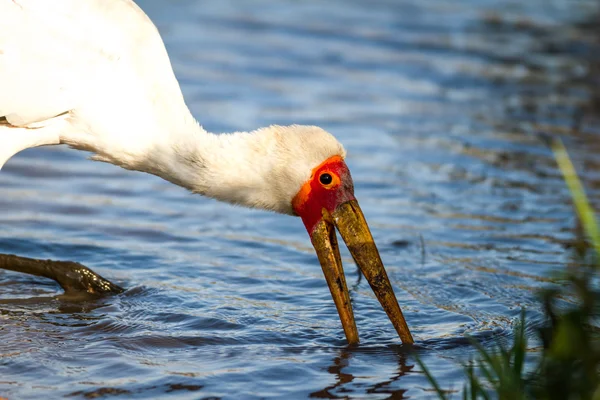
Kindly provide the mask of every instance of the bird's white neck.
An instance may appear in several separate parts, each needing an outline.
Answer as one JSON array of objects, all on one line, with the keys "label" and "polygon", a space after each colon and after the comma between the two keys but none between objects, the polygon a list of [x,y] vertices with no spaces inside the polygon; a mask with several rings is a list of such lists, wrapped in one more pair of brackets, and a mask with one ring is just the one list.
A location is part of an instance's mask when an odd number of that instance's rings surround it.
[{"label": "bird's white neck", "polygon": [[[226,134],[213,134],[204,130],[190,114],[186,113],[178,118],[162,121],[137,121],[130,125],[119,126],[118,132],[143,132],[143,141],[140,135],[124,134],[96,135],[90,140],[80,136],[63,137],[62,142],[80,149],[94,152],[92,159],[111,163],[128,169],[151,173],[194,192],[226,202],[293,215],[292,200],[302,186],[310,177],[314,168],[328,158],[337,155],[345,156],[345,150],[334,137],[320,128],[313,126],[271,126],[250,132],[238,132]],[[128,122],[124,117],[122,123]]]},{"label": "bird's white neck", "polygon": [[268,209],[285,213],[292,213],[290,204],[279,204],[279,199],[274,197],[271,192],[273,188],[269,179],[274,167],[273,163],[278,162],[277,151],[277,127],[269,127],[250,132],[240,132],[221,134],[209,133],[196,123],[194,127],[171,135],[166,143],[150,155],[137,169],[154,174],[196,193],[231,203],[258,208]]}]

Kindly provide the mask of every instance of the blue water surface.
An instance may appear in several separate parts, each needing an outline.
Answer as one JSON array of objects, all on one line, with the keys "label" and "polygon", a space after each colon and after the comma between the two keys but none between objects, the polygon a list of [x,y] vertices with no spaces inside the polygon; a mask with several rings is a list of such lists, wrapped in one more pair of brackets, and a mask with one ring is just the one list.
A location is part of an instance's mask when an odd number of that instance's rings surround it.
[{"label": "blue water surface", "polygon": [[[245,1],[139,0],[140,5],[158,25],[191,111],[207,130],[218,132],[249,130],[271,124],[316,124],[335,134],[346,146],[357,193],[417,344],[416,351],[444,387],[459,398],[464,379],[461,366],[476,354],[464,336],[471,335],[488,347],[509,339],[523,306],[533,326],[543,320],[535,291],[548,284],[552,273],[578,261],[571,246],[578,232],[568,193],[541,134],[565,139],[593,199],[600,193],[600,119],[598,2],[591,0],[331,1],[262,0]],[[190,193],[156,177],[86,160],[87,154],[61,147],[26,150],[10,160],[0,173],[0,252],[38,258],[78,261],[128,289],[124,294],[92,301],[64,298],[54,281],[0,270],[0,397],[14,399],[119,397],[124,398],[430,398],[435,395],[413,356],[404,348],[365,280],[360,278],[348,252],[342,253],[362,343],[358,348],[348,348],[321,269],[300,219],[226,205]],[[528,329],[531,350],[536,350],[535,329]]]}]

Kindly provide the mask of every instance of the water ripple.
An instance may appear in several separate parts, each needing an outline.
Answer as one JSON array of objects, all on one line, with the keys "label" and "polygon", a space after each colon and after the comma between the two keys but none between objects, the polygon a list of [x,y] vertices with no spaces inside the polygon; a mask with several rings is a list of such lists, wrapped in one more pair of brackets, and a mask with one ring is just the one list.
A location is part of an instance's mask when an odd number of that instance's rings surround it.
[{"label": "water ripple", "polygon": [[[532,350],[537,346],[535,328],[543,320],[536,292],[555,283],[551,273],[575,262],[574,243],[579,232],[567,192],[547,145],[547,137],[561,136],[571,150],[592,199],[600,198],[600,102],[594,90],[599,75],[597,5],[593,0],[563,1],[462,0],[457,2],[404,0],[304,2],[266,0],[214,2],[140,0],[162,32],[189,106],[209,131],[247,130],[273,123],[319,124],[335,134],[345,143],[359,199],[371,226],[402,308],[417,340],[415,350],[441,382],[458,389],[462,387],[462,363],[475,355],[466,334],[488,347],[509,341],[522,308],[527,309]],[[362,343],[357,348],[348,348],[316,257],[299,219],[233,207],[196,196],[157,178],[86,160],[86,155],[60,147],[28,150],[10,160],[0,173],[0,251],[33,257],[78,260],[129,289],[120,295],[99,299],[63,296],[58,286],[49,280],[0,271],[0,396],[11,398],[67,397],[288,398],[431,398],[428,383],[407,347],[399,344],[392,327],[346,249],[342,255]]]}]

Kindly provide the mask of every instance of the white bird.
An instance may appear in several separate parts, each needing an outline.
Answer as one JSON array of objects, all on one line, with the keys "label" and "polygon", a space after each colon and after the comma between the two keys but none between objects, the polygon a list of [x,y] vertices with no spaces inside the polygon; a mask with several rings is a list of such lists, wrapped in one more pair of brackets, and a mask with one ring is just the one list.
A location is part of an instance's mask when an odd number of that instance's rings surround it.
[{"label": "white bird", "polygon": [[127,169],[151,173],[193,192],[227,202],[301,217],[315,247],[337,308],[349,343],[358,343],[358,336],[338,250],[334,226],[338,229],[404,343],[413,341],[363,215],[355,199],[352,179],[344,161],[345,149],[331,134],[315,126],[271,126],[253,131],[218,135],[207,132],[197,122],[186,105],[158,30],[144,12],[131,0],[0,0],[0,168],[17,152],[31,147],[63,144],[93,153],[92,160],[111,163]]}]

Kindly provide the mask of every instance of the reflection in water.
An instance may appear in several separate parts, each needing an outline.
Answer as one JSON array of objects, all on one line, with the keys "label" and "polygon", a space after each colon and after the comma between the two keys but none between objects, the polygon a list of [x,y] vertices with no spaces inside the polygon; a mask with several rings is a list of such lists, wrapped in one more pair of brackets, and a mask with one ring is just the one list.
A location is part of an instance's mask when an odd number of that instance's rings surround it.
[{"label": "reflection in water", "polygon": [[[333,399],[338,398],[346,398],[354,393],[352,386],[355,376],[348,372],[344,372],[350,364],[353,354],[361,350],[348,348],[342,348],[333,360],[331,365],[327,368],[327,372],[331,374],[335,377],[335,383],[321,390],[311,393],[309,397]],[[366,393],[371,394],[385,394],[387,399],[401,399],[405,398],[406,389],[397,389],[390,387],[402,377],[413,370],[414,365],[407,365],[407,350],[399,347],[392,349],[393,358],[397,359],[397,370],[382,381],[370,382],[365,386],[360,388]]]},{"label": "reflection in water", "polygon": [[[139,0],[163,34],[186,99],[196,117],[211,131],[247,130],[273,123],[317,124],[336,134],[347,148],[356,191],[418,347],[419,355],[446,388],[462,388],[462,363],[474,354],[464,334],[472,335],[488,347],[509,338],[523,306],[531,322],[541,321],[535,290],[553,283],[552,272],[573,262],[580,242],[569,196],[542,135],[564,138],[596,206],[600,207],[600,119],[598,1],[590,0],[472,1],[334,1],[314,3],[279,0],[216,2]],[[0,270],[0,395],[8,398],[85,397],[276,398],[431,398],[428,381],[402,346],[367,283],[353,267],[350,254],[342,253],[362,345],[348,350],[323,275],[299,220],[228,206],[187,193],[156,178],[85,160],[84,155],[61,148],[33,149],[15,157],[0,171],[0,252],[40,258],[77,260],[130,290],[102,300],[65,298],[53,282]]]},{"label": "reflection in water", "polygon": [[319,391],[311,393],[309,397],[320,398],[337,398],[339,397],[330,392],[348,383],[350,383],[354,380],[354,376],[350,374],[341,372],[343,369],[348,366],[348,361],[350,354],[346,349],[342,349],[339,356],[335,357],[333,360],[333,364],[327,368],[327,372],[335,376],[335,384],[327,387]]}]

